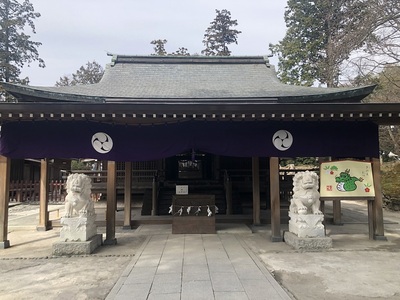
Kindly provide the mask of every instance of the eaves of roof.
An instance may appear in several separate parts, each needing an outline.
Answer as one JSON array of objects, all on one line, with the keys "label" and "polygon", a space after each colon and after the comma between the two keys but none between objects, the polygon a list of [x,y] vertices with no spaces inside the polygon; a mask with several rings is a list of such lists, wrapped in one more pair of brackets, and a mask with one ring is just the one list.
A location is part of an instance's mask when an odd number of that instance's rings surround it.
[{"label": "eaves of roof", "polygon": [[15,97],[18,101],[25,102],[90,102],[92,103],[105,102],[103,97],[94,96],[77,94],[58,92],[44,90],[43,88],[20,85],[9,83],[2,82],[1,84],[4,89],[9,93]]},{"label": "eaves of roof", "polygon": [[375,86],[366,86],[360,88],[336,91],[324,94],[317,94],[290,96],[280,96],[280,95],[268,97],[234,97],[202,98],[140,98],[95,96],[66,93],[60,93],[52,91],[48,91],[33,87],[2,83],[3,87],[20,102],[47,102],[51,103],[64,102],[97,103],[128,103],[135,104],[144,103],[156,105],[161,103],[178,104],[186,104],[190,105],[195,104],[238,104],[261,103],[321,103],[325,102],[336,103],[355,103],[359,102],[367,96],[374,90]]},{"label": "eaves of roof", "polygon": [[223,105],[219,104],[208,105],[200,104],[173,104],[163,103],[155,105],[149,104],[113,103],[55,103],[51,105],[44,103],[0,103],[0,118],[2,122],[52,120],[65,121],[84,120],[110,123],[137,124],[153,124],[173,122],[188,120],[217,120],[222,121],[226,120],[249,121],[371,121],[381,125],[388,124],[392,125],[400,124],[400,103],[356,103],[344,105],[340,103],[290,103],[284,104],[276,103],[262,104],[256,103]]}]

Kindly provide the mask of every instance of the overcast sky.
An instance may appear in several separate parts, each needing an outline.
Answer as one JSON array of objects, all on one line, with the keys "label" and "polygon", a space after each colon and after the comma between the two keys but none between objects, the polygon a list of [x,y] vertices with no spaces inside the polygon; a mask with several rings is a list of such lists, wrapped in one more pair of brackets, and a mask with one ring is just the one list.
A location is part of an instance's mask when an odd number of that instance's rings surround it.
[{"label": "overcast sky", "polygon": [[233,55],[268,55],[268,43],[276,43],[283,38],[285,34],[284,11],[287,1],[282,0],[120,0],[30,0],[37,12],[42,14],[35,22],[37,33],[32,35],[32,40],[41,42],[42,46],[38,48],[40,56],[46,62],[46,69],[39,68],[37,62],[32,63],[30,67],[23,70],[22,76],[29,76],[31,85],[52,86],[64,75],[70,75],[87,62],[95,60],[104,67],[111,59],[106,53],[138,55],[149,55],[154,52],[150,42],[155,39],[164,39],[168,41],[166,48],[167,52],[174,52],[180,47],[186,47],[190,53],[200,53],[204,48],[202,41],[206,29],[216,16],[215,9],[226,9],[230,11],[232,19],[236,19],[238,23],[237,29],[243,32],[238,37],[238,45],[233,45],[229,47]]}]

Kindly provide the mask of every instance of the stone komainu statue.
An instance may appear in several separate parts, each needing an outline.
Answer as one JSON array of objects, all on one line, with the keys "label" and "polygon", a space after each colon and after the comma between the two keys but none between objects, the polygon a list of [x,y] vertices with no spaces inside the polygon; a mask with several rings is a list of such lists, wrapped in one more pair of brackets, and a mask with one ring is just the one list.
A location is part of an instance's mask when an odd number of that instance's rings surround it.
[{"label": "stone komainu statue", "polygon": [[66,184],[66,188],[67,194],[65,200],[65,213],[64,217],[69,218],[77,216],[89,216],[94,214],[94,205],[91,199],[91,180],[88,176],[84,174],[80,174],[76,173],[68,176]]},{"label": "stone komainu statue", "polygon": [[308,214],[323,214],[320,210],[320,195],[318,191],[319,182],[318,181],[318,175],[314,172],[306,171],[304,172],[300,172],[295,175],[293,179],[293,195],[291,201],[290,208],[290,212],[297,214],[303,215]]}]

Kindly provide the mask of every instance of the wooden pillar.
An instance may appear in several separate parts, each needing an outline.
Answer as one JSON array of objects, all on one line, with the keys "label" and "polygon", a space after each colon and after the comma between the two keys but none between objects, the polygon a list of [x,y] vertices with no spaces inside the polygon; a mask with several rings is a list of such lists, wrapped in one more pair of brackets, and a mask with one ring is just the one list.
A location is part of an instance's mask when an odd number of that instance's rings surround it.
[{"label": "wooden pillar", "polygon": [[157,181],[155,176],[153,177],[152,186],[152,206],[151,215],[156,217],[158,209],[157,200],[158,202],[157,195],[158,190],[157,185],[158,187]]},{"label": "wooden pillar", "polygon": [[279,179],[279,157],[270,157],[270,187],[271,209],[271,240],[274,242],[278,242],[282,241],[282,238],[280,224],[280,202]]},{"label": "wooden pillar", "polygon": [[[335,200],[333,201],[332,202],[332,208],[333,220],[333,224],[338,225],[343,225],[342,220],[341,215],[342,217],[341,208],[341,201],[339,200]],[[319,157],[318,159],[320,163],[323,162],[330,161],[333,159],[330,157]],[[322,202],[321,205],[321,212],[322,210],[325,214],[325,203]]]},{"label": "wooden pillar", "polygon": [[49,222],[48,204],[49,188],[49,175],[48,177],[49,172],[48,168],[49,164],[48,159],[41,159],[40,172],[40,193],[39,198],[40,196],[39,223],[36,230],[41,231],[46,231],[52,228],[51,222]]},{"label": "wooden pillar", "polygon": [[125,174],[124,195],[124,223],[123,228],[126,229],[131,229],[131,217],[132,215],[131,210],[132,210],[131,206],[132,198],[131,200],[132,190],[132,163],[130,162],[125,162]]},{"label": "wooden pillar", "polygon": [[114,245],[118,242],[115,237],[116,219],[116,203],[117,205],[116,198],[116,161],[108,161],[107,166],[107,196],[106,219],[106,238],[104,241],[104,245]]},{"label": "wooden pillar", "polygon": [[233,213],[232,193],[232,183],[230,179],[228,177],[225,182],[226,201],[226,206],[227,204],[226,211],[226,215],[232,215]]},{"label": "wooden pillar", "polygon": [[213,158],[213,178],[218,181],[220,178],[220,156],[218,155],[214,155]]},{"label": "wooden pillar", "polygon": [[252,157],[252,181],[253,187],[252,185],[253,191],[253,225],[260,225],[260,186],[259,165],[259,157]]},{"label": "wooden pillar", "polygon": [[8,235],[8,213],[9,193],[10,171],[10,159],[4,156],[0,156],[0,249],[10,248],[9,240],[7,239]]},{"label": "wooden pillar", "polygon": [[333,224],[338,225],[342,225],[341,212],[341,200],[337,200],[332,202],[333,218]]},{"label": "wooden pillar", "polygon": [[381,184],[380,167],[380,162],[379,158],[371,158],[374,183],[375,195],[375,200],[373,201],[372,208],[374,222],[373,226],[374,228],[374,239],[386,239],[384,236],[384,231],[383,208],[383,204]]}]

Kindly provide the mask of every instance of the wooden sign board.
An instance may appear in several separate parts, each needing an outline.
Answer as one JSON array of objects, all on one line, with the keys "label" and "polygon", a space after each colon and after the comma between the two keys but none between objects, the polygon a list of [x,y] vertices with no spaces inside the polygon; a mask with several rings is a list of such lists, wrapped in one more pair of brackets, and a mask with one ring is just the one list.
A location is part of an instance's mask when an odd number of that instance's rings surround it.
[{"label": "wooden sign board", "polygon": [[[173,195],[173,209],[172,232],[174,234],[216,234],[215,217],[215,195],[193,195]],[[211,209],[211,215],[208,215],[208,209]]]},{"label": "wooden sign board", "polygon": [[188,185],[176,185],[176,195],[188,195]]},{"label": "wooden sign board", "polygon": [[320,163],[320,191],[321,197],[333,197],[345,199],[350,199],[353,197],[374,197],[375,195],[372,167],[370,162],[347,160],[341,161],[333,161]]}]

